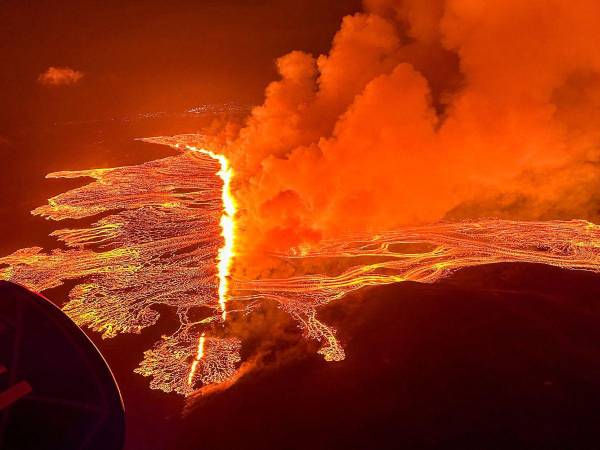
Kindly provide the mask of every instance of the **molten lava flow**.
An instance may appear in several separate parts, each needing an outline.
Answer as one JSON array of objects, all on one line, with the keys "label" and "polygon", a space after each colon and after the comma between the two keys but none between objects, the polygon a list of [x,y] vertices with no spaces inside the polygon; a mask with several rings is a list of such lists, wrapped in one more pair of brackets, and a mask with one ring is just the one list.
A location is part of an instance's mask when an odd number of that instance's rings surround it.
[{"label": "molten lava flow", "polygon": [[218,289],[219,303],[222,313],[222,320],[225,321],[227,313],[226,306],[230,274],[234,256],[235,228],[234,218],[237,210],[235,199],[231,191],[231,183],[233,176],[233,171],[226,157],[205,149],[199,149],[193,146],[185,146],[188,150],[205,154],[220,162],[220,170],[216,173],[223,181],[222,194],[223,214],[220,219],[221,235],[224,240],[224,244],[219,250],[217,260],[219,285]]},{"label": "molten lava flow", "polygon": [[[231,191],[231,183],[233,176],[233,171],[226,157],[205,149],[200,149],[193,146],[185,146],[189,151],[205,154],[218,161],[220,165],[220,169],[217,174],[223,182],[221,200],[222,198],[223,212],[220,221],[221,232],[224,242],[222,247],[218,250],[217,261],[218,283],[218,292],[219,306],[221,310],[221,317],[224,322],[227,317],[227,311],[226,307],[229,281],[234,255],[235,229],[234,218],[237,210],[236,203]],[[204,354],[205,335],[203,332],[199,339],[198,348],[196,357],[192,363],[188,377],[188,385],[192,386],[197,367]]]},{"label": "molten lava flow", "polygon": [[199,339],[198,344],[197,353],[195,358],[190,369],[188,377],[188,386],[192,386],[195,374],[196,374],[197,367],[204,354],[205,337],[205,333],[202,333]]},{"label": "molten lava flow", "polygon": [[49,174],[53,177],[91,177],[93,182],[52,198],[47,205],[36,209],[34,213],[54,220],[87,218],[103,214],[90,226],[77,229],[61,229],[52,233],[66,248],[44,253],[40,247],[25,248],[0,259],[0,278],[15,281],[37,291],[53,288],[68,280],[76,281],[63,308],[78,325],[89,327],[109,338],[121,333],[136,333],[159,322],[158,306],[171,308],[179,321],[176,331],[163,337],[146,353],[136,372],[151,377],[150,387],[190,395],[201,382],[203,386],[234,381],[239,370],[241,343],[238,338],[211,336],[207,328],[235,312],[225,308],[232,300],[247,307],[241,311],[249,314],[257,308],[257,299],[272,299],[298,322],[308,338],[320,341],[324,358],[333,362],[346,356],[334,328],[318,320],[319,308],[362,287],[408,281],[432,283],[460,268],[500,262],[524,262],[548,264],[564,268],[600,272],[600,226],[582,220],[536,222],[493,220],[447,223],[400,228],[375,235],[356,233],[340,235],[316,244],[273,255],[295,271],[292,277],[280,278],[246,279],[232,277],[232,265],[235,254],[235,228],[236,204],[231,191],[232,170],[225,157],[205,150],[199,136],[179,136],[148,140],[182,149],[179,155],[134,166]]},{"label": "molten lava flow", "polygon": [[276,301],[302,324],[308,336],[323,343],[320,353],[330,362],[345,358],[344,350],[335,336],[335,330],[319,321],[316,314],[320,306],[342,298],[349,293],[366,286],[382,285],[407,281],[433,283],[462,268],[487,264],[513,262],[546,264],[570,269],[600,272],[600,226],[583,220],[535,222],[486,219],[478,222],[444,223],[414,227],[404,227],[377,235],[355,233],[322,242],[313,248],[279,254],[280,259],[298,267],[329,267],[332,262],[337,264],[337,273],[315,273],[304,275],[301,268],[298,275],[282,279],[239,280],[234,288],[236,301],[248,301],[266,297]]}]

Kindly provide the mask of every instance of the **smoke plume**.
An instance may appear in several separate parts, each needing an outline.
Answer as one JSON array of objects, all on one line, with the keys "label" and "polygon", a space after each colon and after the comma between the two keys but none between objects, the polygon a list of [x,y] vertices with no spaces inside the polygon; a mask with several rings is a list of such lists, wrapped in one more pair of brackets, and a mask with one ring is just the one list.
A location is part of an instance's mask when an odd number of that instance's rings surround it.
[{"label": "smoke plume", "polygon": [[263,105],[254,108],[242,129],[224,132],[221,141],[235,168],[245,251],[306,246],[330,235],[348,231],[380,231],[400,225],[430,223],[449,218],[489,215],[516,218],[593,218],[597,211],[600,128],[600,3],[595,0],[501,0],[484,2],[477,0],[367,0],[363,12],[344,18],[327,55],[313,56],[297,50],[277,60],[280,79],[268,85]]}]

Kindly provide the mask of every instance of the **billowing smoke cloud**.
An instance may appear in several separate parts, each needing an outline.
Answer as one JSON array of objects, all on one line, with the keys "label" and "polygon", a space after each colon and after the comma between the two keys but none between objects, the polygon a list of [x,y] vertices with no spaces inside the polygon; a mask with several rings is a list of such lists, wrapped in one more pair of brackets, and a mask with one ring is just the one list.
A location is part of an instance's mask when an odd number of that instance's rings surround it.
[{"label": "billowing smoke cloud", "polygon": [[71,85],[79,82],[84,75],[82,72],[66,67],[50,67],[38,76],[38,82],[43,85],[50,86],[60,86]]},{"label": "billowing smoke cloud", "polygon": [[281,79],[268,85],[264,104],[254,109],[242,130],[226,135],[225,147],[236,169],[245,245],[271,248],[305,245],[341,231],[377,231],[401,225],[433,222],[448,218],[494,215],[519,218],[591,217],[597,212],[599,180],[600,108],[600,3],[596,0],[497,0],[372,0],[365,3],[365,12],[344,18],[328,55],[315,57],[297,50],[277,60]]}]

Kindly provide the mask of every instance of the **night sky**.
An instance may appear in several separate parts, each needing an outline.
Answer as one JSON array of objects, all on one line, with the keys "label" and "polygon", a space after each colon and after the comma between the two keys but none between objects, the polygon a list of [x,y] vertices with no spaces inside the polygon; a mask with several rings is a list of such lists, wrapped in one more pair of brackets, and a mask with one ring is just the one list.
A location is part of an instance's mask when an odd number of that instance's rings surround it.
[{"label": "night sky", "polygon": [[[0,11],[0,49],[4,69],[0,75],[1,133],[11,132],[5,127],[25,122],[45,123],[68,120],[105,118],[126,114],[156,111],[180,111],[199,104],[224,102],[257,103],[261,101],[264,88],[275,76],[274,59],[296,48],[317,54],[325,52],[343,16],[359,9],[360,1],[318,0],[276,0],[160,1],[44,1],[26,2],[9,0],[3,2]],[[70,67],[85,74],[81,82],[69,89],[48,89],[36,85],[36,78],[50,66]]]}]

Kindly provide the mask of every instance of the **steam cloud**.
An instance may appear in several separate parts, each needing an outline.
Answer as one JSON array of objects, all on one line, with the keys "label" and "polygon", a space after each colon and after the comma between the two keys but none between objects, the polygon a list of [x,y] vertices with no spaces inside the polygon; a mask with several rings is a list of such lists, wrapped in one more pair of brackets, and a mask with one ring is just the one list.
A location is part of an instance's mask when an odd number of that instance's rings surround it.
[{"label": "steam cloud", "polygon": [[38,82],[43,85],[50,86],[60,86],[71,85],[79,82],[84,75],[82,72],[66,67],[50,67],[38,76]]},{"label": "steam cloud", "polygon": [[600,128],[600,2],[593,0],[503,0],[482,2],[478,0],[366,0],[365,12],[345,17],[328,54],[315,57],[297,50],[277,60],[280,79],[267,86],[264,104],[255,108],[242,129],[224,131],[219,144],[224,146],[236,170],[246,249],[302,246],[343,231],[377,231],[404,224],[428,223],[451,217],[497,216],[526,219],[543,218],[592,218],[597,211]]}]

